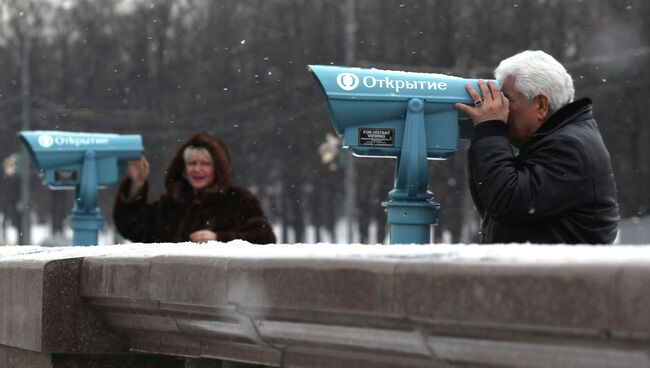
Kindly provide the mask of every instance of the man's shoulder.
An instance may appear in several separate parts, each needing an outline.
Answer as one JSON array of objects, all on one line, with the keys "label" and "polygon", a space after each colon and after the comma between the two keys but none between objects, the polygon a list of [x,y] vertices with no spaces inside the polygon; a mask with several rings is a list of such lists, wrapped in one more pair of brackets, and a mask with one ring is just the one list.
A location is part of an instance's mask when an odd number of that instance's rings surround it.
[{"label": "man's shoulder", "polygon": [[594,118],[589,116],[585,117],[578,117],[558,130],[555,135],[556,139],[567,141],[577,146],[590,145],[597,141],[602,141],[601,134]]},{"label": "man's shoulder", "polygon": [[580,145],[588,142],[593,138],[597,138],[601,136],[595,120],[590,114],[579,114],[557,126],[555,129],[540,134],[540,141],[547,143],[552,141],[567,142],[571,142]]}]

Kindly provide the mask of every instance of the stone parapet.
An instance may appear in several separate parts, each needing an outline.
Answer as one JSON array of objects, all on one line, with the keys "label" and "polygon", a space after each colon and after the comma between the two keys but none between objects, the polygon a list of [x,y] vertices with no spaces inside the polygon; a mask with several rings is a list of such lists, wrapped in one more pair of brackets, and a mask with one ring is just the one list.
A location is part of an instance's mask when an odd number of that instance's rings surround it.
[{"label": "stone parapet", "polygon": [[36,252],[36,254],[17,257],[3,257],[0,252],[0,345],[29,351],[57,353],[79,353],[128,352],[128,340],[105,323],[105,318],[98,309],[89,308],[87,301],[79,294],[79,286],[82,258],[61,258],[54,253],[48,254]]},{"label": "stone parapet", "polygon": [[292,246],[258,246],[216,243],[207,245],[144,246],[140,245],[53,250],[34,249],[34,253],[10,254],[0,249],[0,344],[9,349],[45,354],[134,354],[185,359],[185,367],[231,361],[270,366],[301,367],[650,367],[650,249],[645,247],[549,247],[524,245],[495,247],[457,246],[387,246],[343,247],[334,245]]}]

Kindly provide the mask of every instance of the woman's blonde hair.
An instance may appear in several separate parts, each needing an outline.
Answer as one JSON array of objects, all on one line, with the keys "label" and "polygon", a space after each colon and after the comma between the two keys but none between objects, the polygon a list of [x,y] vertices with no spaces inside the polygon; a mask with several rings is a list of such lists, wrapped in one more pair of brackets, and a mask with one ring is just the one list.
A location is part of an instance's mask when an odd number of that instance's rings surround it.
[{"label": "woman's blonde hair", "polygon": [[212,156],[208,149],[204,147],[198,146],[188,145],[183,151],[183,158],[186,163],[190,160],[194,159],[198,154],[202,154],[206,157],[207,157],[210,162],[211,163],[215,162],[214,161]]}]

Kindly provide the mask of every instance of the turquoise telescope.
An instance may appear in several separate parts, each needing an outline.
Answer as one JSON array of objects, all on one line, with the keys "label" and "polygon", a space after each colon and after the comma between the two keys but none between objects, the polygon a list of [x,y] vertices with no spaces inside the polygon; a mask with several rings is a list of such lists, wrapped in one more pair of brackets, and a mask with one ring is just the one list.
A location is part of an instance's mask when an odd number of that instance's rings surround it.
[{"label": "turquoise telescope", "polygon": [[28,151],[32,161],[44,183],[52,189],[72,189],[76,190],[75,205],[69,221],[73,230],[73,245],[96,245],[98,241],[98,233],[104,225],[104,220],[99,211],[97,204],[98,189],[116,183],[119,177],[126,172],[128,161],[139,159],[144,151],[141,135],[121,135],[113,134],[53,131],[21,131],[18,135]]},{"label": "turquoise telescope", "polygon": [[343,147],[351,149],[356,156],[379,157],[391,157],[397,159],[395,187],[389,194],[389,201],[381,204],[387,208],[391,244],[408,243],[421,244],[430,243],[431,225],[437,224],[439,204],[432,201],[433,194],[428,190],[428,159],[447,159],[457,151],[459,139],[472,137],[472,122],[454,107],[455,103],[474,104],[466,89],[468,82],[479,92],[478,80],[445,75],[333,66],[311,65],[307,67],[318,82],[325,96],[330,116],[337,134],[343,137]]}]

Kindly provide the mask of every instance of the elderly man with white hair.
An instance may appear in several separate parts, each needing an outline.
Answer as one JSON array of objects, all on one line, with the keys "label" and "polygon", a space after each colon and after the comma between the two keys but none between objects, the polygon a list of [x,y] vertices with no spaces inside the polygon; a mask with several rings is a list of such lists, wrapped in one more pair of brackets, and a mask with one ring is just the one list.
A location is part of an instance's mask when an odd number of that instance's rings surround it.
[{"label": "elderly man with white hair", "polygon": [[482,218],[480,242],[487,243],[608,244],[615,240],[620,219],[618,205],[616,184],[609,155],[593,116],[592,103],[589,98],[574,100],[573,80],[564,67],[553,57],[542,51],[524,51],[502,61],[495,71],[495,77],[501,85],[500,91],[494,82],[479,82],[480,93],[469,85],[466,89],[475,102],[473,107],[457,103],[456,108],[467,113],[475,123],[475,134],[468,152],[469,186],[476,207]]}]

